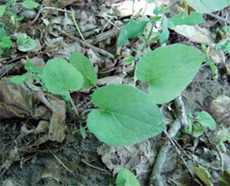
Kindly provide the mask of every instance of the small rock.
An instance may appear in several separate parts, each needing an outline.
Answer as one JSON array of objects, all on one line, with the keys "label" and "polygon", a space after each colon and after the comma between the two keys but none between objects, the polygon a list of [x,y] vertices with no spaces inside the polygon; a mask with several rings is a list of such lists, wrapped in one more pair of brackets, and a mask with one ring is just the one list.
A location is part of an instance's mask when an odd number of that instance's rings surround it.
[{"label": "small rock", "polygon": [[34,10],[25,10],[25,12],[24,10],[22,14],[21,14],[24,18],[26,20],[31,20],[35,19],[35,18],[37,14],[38,13]]}]

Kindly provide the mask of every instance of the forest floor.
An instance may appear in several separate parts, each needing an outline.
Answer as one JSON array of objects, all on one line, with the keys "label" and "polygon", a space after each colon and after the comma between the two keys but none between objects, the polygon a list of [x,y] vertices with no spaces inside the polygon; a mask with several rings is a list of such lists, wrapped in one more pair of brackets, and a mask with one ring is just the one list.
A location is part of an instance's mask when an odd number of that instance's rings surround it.
[{"label": "forest floor", "polygon": [[[39,44],[34,50],[27,53],[19,52],[13,44],[11,56],[4,58],[0,58],[0,184],[7,186],[100,186],[115,185],[116,174],[123,168],[127,168],[135,174],[142,186],[149,185],[152,170],[160,148],[167,138],[163,133],[154,138],[131,146],[123,147],[108,146],[100,142],[92,133],[88,132],[86,124],[86,117],[93,105],[91,99],[94,88],[71,94],[82,119],[77,122],[73,110],[68,108],[64,113],[65,125],[59,128],[55,125],[50,127],[50,118],[57,120],[42,102],[40,97],[29,87],[25,84],[12,85],[8,80],[13,76],[25,73],[24,65],[27,55],[35,65],[42,68],[47,60],[54,57],[59,57],[68,60],[71,54],[77,51],[82,53],[91,61],[97,72],[99,86],[107,85],[112,83],[134,85],[134,72],[135,64],[127,64],[123,59],[135,54],[135,52],[142,43],[137,39],[131,39],[121,47],[117,48],[117,39],[120,31],[133,14],[132,1],[128,0],[60,0],[56,1],[48,0],[38,0],[39,8],[32,10],[20,9],[16,14],[25,16],[23,20],[19,22],[16,32],[13,25],[8,27],[9,35],[16,38],[18,33],[25,33],[31,38],[36,40]],[[201,43],[208,43],[206,54],[217,68],[218,73],[214,74],[208,64],[203,64],[193,81],[181,94],[188,116],[200,111],[206,111],[213,117],[217,125],[217,129],[213,131],[206,129],[197,137],[184,133],[172,141],[161,171],[163,182],[167,185],[217,185],[221,172],[230,170],[230,149],[226,139],[220,140],[224,130],[229,136],[230,120],[230,74],[229,55],[223,52],[216,53],[212,46],[220,40],[216,33],[217,29],[221,30],[226,23],[209,15],[204,15],[205,22],[199,26],[195,26],[191,29],[185,26],[181,28],[181,35],[171,29],[167,44],[182,43],[202,50]],[[174,103],[170,102],[161,106],[168,118],[173,119],[176,111]],[[134,6],[135,12],[145,8],[146,1],[139,0]],[[46,95],[48,100],[57,104],[62,103],[62,98]],[[214,14],[226,18],[230,9],[227,8]],[[177,13],[180,5],[176,4],[167,16],[171,17]],[[80,132],[80,122],[86,130],[86,137],[84,140]],[[146,13],[147,17],[150,9],[150,15],[154,8],[154,4],[149,4]],[[159,42],[151,42],[151,50],[159,47]],[[194,173],[194,166],[203,168]],[[80,33],[76,28],[74,20],[78,23]],[[171,3],[162,0],[158,3]],[[74,12],[75,19],[73,19],[72,12]],[[81,37],[81,33],[85,40]]]}]

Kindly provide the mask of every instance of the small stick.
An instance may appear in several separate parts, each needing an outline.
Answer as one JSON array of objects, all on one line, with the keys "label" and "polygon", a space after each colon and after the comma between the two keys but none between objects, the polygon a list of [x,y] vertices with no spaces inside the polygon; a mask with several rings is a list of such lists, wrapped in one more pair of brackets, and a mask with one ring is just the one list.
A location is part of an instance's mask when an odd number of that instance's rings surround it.
[{"label": "small stick", "polygon": [[72,19],[79,34],[82,40],[85,41],[85,39],[81,32],[79,27],[76,21],[75,15],[73,11],[71,15],[72,17]]},{"label": "small stick", "polygon": [[174,101],[178,115],[181,122],[182,126],[184,129],[188,127],[188,120],[185,108],[184,103],[182,99],[182,96],[181,95],[177,97]]},{"label": "small stick", "polygon": [[70,101],[70,102],[75,113],[78,118],[79,116],[79,114],[76,106],[69,92],[69,96],[68,94]]},{"label": "small stick", "polygon": [[45,7],[41,8],[34,20],[30,23],[33,24],[37,21],[37,20],[42,12],[45,10],[54,10],[63,12],[67,13],[72,14],[73,12],[67,10],[59,9],[61,8],[51,7]]},{"label": "small stick", "polygon": [[215,18],[220,21],[222,21],[228,24],[230,24],[230,20],[229,22],[228,20],[217,15],[211,13],[207,13],[207,15],[208,15]]},{"label": "small stick", "polygon": [[110,53],[104,50],[94,46],[90,44],[85,42],[80,39],[69,34],[61,30],[59,30],[61,29],[57,27],[53,27],[55,28],[64,35],[72,39],[77,41],[83,45],[89,48],[90,48],[95,51],[109,58],[113,59],[115,58],[114,55],[113,55]]},{"label": "small stick", "polygon": [[69,172],[72,173],[74,172],[72,171],[59,159],[54,153],[50,151],[50,152],[61,165]]},{"label": "small stick", "polygon": [[84,164],[88,165],[88,166],[101,171],[108,173],[108,171],[100,168],[93,165],[92,165],[84,160],[83,159],[81,160]]}]

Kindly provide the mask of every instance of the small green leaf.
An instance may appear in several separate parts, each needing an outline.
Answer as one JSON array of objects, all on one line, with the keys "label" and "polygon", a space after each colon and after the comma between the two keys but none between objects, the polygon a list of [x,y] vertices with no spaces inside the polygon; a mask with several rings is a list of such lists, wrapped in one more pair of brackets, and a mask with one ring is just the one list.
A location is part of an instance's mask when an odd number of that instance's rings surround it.
[{"label": "small green leaf", "polygon": [[1,5],[0,8],[0,19],[4,14],[6,9],[6,5]]},{"label": "small green leaf", "polygon": [[33,1],[31,1],[27,0],[29,1],[24,1],[22,2],[22,6],[26,8],[27,9],[34,9],[39,7],[40,5],[40,4]]},{"label": "small green leaf", "polygon": [[160,36],[160,41],[162,45],[164,43],[168,40],[169,36],[170,33],[168,28],[169,26],[169,21],[167,17],[165,16],[163,16],[162,23],[162,27],[161,25],[162,29],[162,33],[161,31],[159,38]]},{"label": "small green leaf", "polygon": [[186,45],[178,44],[170,45],[164,47],[160,47],[153,51],[148,51],[146,55],[140,59],[137,65],[136,71],[136,75],[139,80],[148,82],[148,89],[149,93],[155,102],[158,104],[166,103],[172,100],[181,94],[181,93],[192,81],[194,77],[198,71],[202,63],[205,59],[205,55],[201,52],[194,48]]},{"label": "small green leaf", "polygon": [[6,37],[6,32],[3,26],[0,26],[0,42],[5,35]]},{"label": "small green leaf", "polygon": [[18,47],[19,50],[23,52],[27,52],[32,50],[37,46],[37,42],[35,40],[31,39],[27,39],[23,41],[21,46],[20,44]]},{"label": "small green leaf", "polygon": [[203,23],[203,18],[201,13],[193,12],[191,12],[189,16],[185,16],[185,12],[184,11],[180,11],[179,14],[176,15],[169,19],[170,25],[170,27],[173,27],[179,25],[195,25]]},{"label": "small green leaf", "polygon": [[197,12],[204,13],[210,13],[216,11],[221,10],[226,7],[230,5],[230,0],[183,0],[188,3],[187,4],[197,11]]},{"label": "small green leaf", "polygon": [[219,186],[229,186],[230,180],[230,172],[226,170],[223,172],[221,172],[219,179],[218,177],[218,182]]},{"label": "small green leaf", "polygon": [[205,182],[205,185],[209,186],[213,186],[212,182],[210,180],[211,176],[207,169],[203,168],[195,167],[193,167],[193,169],[195,173],[204,184]]},{"label": "small green leaf", "polygon": [[159,109],[150,97],[146,94],[142,92],[138,89],[128,85],[117,85],[112,84],[98,89],[93,93],[92,100],[95,105],[99,107],[99,109],[93,110],[89,115],[87,121],[87,125],[90,132],[94,133],[99,140],[109,145],[121,146],[130,145],[134,144],[155,136],[164,130],[165,126],[163,122],[163,116]]},{"label": "small green leaf", "polygon": [[126,25],[124,27],[121,31],[118,38],[118,47],[122,46],[129,38],[133,38],[139,36],[137,35],[143,32],[145,27],[148,22],[148,21],[145,20],[135,21],[134,20],[132,21]]},{"label": "small green leaf", "polygon": [[195,123],[193,126],[192,136],[196,138],[200,137],[204,132],[204,130],[203,126],[199,125],[201,124]]},{"label": "small green leaf", "polygon": [[22,75],[20,76],[15,76],[12,78],[11,78],[10,82],[16,84],[25,83],[23,82],[27,81],[28,77],[27,75]]},{"label": "small green leaf", "polygon": [[0,46],[3,48],[10,48],[12,46],[12,42],[10,37],[6,36],[5,35],[2,39],[2,43],[1,41]]},{"label": "small green leaf", "polygon": [[80,72],[76,69],[70,64],[63,59],[59,58],[55,58],[48,61],[43,70],[43,81],[45,85],[45,86],[51,93],[59,95],[67,95],[69,90],[70,91],[75,91],[79,90],[82,86],[83,82],[83,78]]},{"label": "small green leaf", "polygon": [[72,54],[70,58],[70,64],[71,64],[83,75],[84,83],[82,88],[88,89],[89,88],[94,85],[94,87],[97,83],[97,75],[93,66],[89,60],[88,58],[87,58],[82,54],[78,52],[76,52]]},{"label": "small green leaf", "polygon": [[216,128],[216,123],[210,114],[204,111],[197,113],[197,115],[196,119],[203,127],[207,127],[211,130],[215,130]]},{"label": "small green leaf", "polygon": [[83,128],[82,124],[80,124],[80,133],[84,140],[86,137],[86,131],[84,127]]},{"label": "small green leaf", "polygon": [[18,37],[16,42],[18,46],[21,45],[23,45],[23,41],[26,40],[27,35],[24,33],[22,35],[21,33]]},{"label": "small green leaf", "polygon": [[126,63],[127,64],[129,64],[133,62],[135,58],[134,56],[129,56],[123,59]]},{"label": "small green leaf", "polygon": [[140,186],[140,184],[135,176],[132,172],[127,169],[122,169],[124,170],[120,170],[118,173],[116,180],[116,186]]}]

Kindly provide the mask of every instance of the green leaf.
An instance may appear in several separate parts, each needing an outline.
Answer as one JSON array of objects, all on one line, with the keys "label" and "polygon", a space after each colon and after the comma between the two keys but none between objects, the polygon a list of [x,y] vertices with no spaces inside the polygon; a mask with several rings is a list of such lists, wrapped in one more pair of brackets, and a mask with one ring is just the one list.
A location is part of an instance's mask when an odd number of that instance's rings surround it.
[{"label": "green leaf", "polygon": [[145,27],[148,22],[149,21],[144,20],[136,21],[134,20],[132,21],[126,25],[124,27],[121,31],[118,38],[118,47],[122,46],[129,38],[133,38],[139,36],[137,35],[143,32]]},{"label": "green leaf", "polygon": [[126,63],[126,64],[130,64],[130,63],[134,62],[135,58],[134,56],[129,56],[123,59]]},{"label": "green leaf", "polygon": [[86,137],[86,132],[85,127],[84,129],[81,123],[80,126],[80,133],[84,140]]},{"label": "green leaf", "polygon": [[21,33],[18,37],[16,42],[18,46],[21,45],[23,45],[23,41],[26,40],[27,35],[24,33],[22,35]]},{"label": "green leaf", "polygon": [[196,138],[200,137],[204,132],[204,130],[203,126],[199,125],[201,124],[195,123],[193,126],[192,136]]},{"label": "green leaf", "polygon": [[32,50],[37,46],[37,42],[35,40],[31,39],[27,39],[23,41],[21,46],[20,44],[18,47],[19,50],[23,52],[27,52]]},{"label": "green leaf", "polygon": [[70,64],[71,64],[83,75],[84,83],[82,88],[88,89],[89,88],[93,85],[95,86],[97,83],[97,75],[93,66],[89,60],[88,58],[87,58],[82,54],[78,52],[76,52],[72,54],[70,58]]},{"label": "green leaf", "polygon": [[220,177],[218,178],[218,182],[219,186],[229,186],[230,180],[230,172],[226,170],[225,171],[221,173]]},{"label": "green leaf", "polygon": [[162,23],[162,32],[160,34],[160,41],[162,45],[164,43],[168,40],[169,36],[170,33],[168,29],[169,25],[169,21],[167,17],[165,16],[163,16]]},{"label": "green leaf", "polygon": [[2,48],[10,48],[12,46],[12,42],[10,37],[6,36],[5,35],[2,39],[2,42],[0,44]]},{"label": "green leaf", "polygon": [[0,8],[0,19],[4,14],[6,9],[6,5],[1,5]]},{"label": "green leaf", "polygon": [[135,176],[132,172],[127,169],[122,169],[124,170],[120,170],[118,173],[116,180],[116,186],[140,186],[140,184]]},{"label": "green leaf", "polygon": [[39,7],[40,5],[40,4],[33,1],[23,1],[22,4],[22,6],[26,8],[27,9],[34,9]]},{"label": "green leaf", "polygon": [[93,93],[92,100],[95,105],[99,107],[99,109],[91,111],[88,117],[87,123],[89,131],[95,134],[98,139],[103,142],[109,145],[121,146],[130,145],[134,144],[155,136],[164,130],[165,126],[163,122],[163,116],[159,109],[150,97],[146,94],[142,92],[138,89],[128,85],[116,85],[112,84],[98,89]]},{"label": "green leaf", "polygon": [[183,90],[191,83],[194,77],[198,71],[201,65],[205,58],[205,55],[201,52],[194,48],[186,45],[178,44],[170,45],[164,47],[160,47],[153,51],[148,51],[146,55],[140,59],[137,65],[136,71],[136,75],[139,80],[148,82],[148,89],[149,93],[157,104],[167,103],[175,98],[180,95]]},{"label": "green leaf", "polygon": [[197,115],[196,119],[203,127],[207,127],[211,130],[215,130],[216,128],[216,123],[210,114],[204,111],[197,113]]},{"label": "green leaf", "polygon": [[209,186],[213,186],[213,185],[210,180],[211,176],[207,169],[203,168],[195,167],[193,167],[193,169],[195,173],[204,184],[205,182],[205,185]]},{"label": "green leaf", "polygon": [[6,37],[6,32],[3,26],[0,26],[0,42],[5,35]]},{"label": "green leaf", "polygon": [[204,13],[210,13],[216,11],[221,10],[226,7],[230,5],[230,0],[183,0],[188,3],[187,4],[197,11],[197,12]]},{"label": "green leaf", "polygon": [[43,81],[45,85],[45,86],[51,93],[59,95],[67,95],[69,90],[70,91],[75,91],[79,90],[82,86],[83,82],[83,78],[80,72],[76,69],[70,64],[63,59],[59,58],[55,58],[48,61],[43,70]]},{"label": "green leaf", "polygon": [[185,16],[185,12],[184,11],[180,11],[179,14],[176,15],[169,19],[170,25],[170,27],[173,27],[179,25],[195,25],[203,23],[203,18],[201,13],[193,12],[191,12],[189,16]]},{"label": "green leaf", "polygon": [[12,78],[11,78],[10,82],[15,84],[19,84],[25,82],[28,78],[28,76],[26,75],[22,75],[20,76],[15,76]]}]

